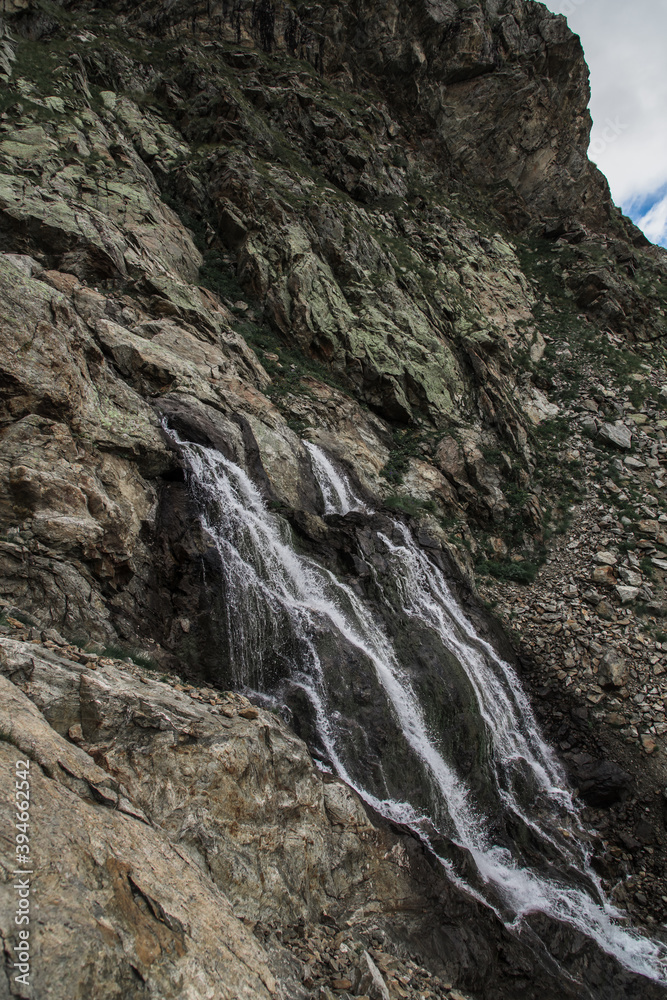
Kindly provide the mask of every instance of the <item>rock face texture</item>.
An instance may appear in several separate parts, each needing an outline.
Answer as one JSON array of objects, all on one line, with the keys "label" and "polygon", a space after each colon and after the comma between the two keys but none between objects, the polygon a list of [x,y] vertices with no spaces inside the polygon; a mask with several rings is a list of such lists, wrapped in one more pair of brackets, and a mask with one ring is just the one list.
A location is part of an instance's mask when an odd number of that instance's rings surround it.
[{"label": "rock face texture", "polygon": [[196,641],[176,623],[199,612],[190,557],[202,543],[183,536],[178,464],[159,431],[163,416],[266,472],[265,487],[280,504],[315,509],[300,437],[305,433],[349,465],[372,493],[402,497],[479,528],[520,515],[538,537],[544,512],[528,483],[540,449],[533,430],[559,412],[540,389],[540,366],[555,319],[534,277],[545,275],[584,339],[606,326],[637,340],[660,337],[665,318],[659,299],[664,264],[611,204],[604,180],[584,156],[588,123],[586,68],[576,36],[538,3],[457,7],[446,3],[392,4],[380,13],[371,3],[303,9],[285,5],[118,5],[116,15],[142,43],[130,51],[83,2],[50,10],[19,4],[5,31],[7,84],[0,127],[0,221],[3,369],[3,509],[2,571],[7,598],[73,634],[156,642],[183,658]]},{"label": "rock face texture", "polygon": [[[275,715],[256,709],[242,696],[158,681],[146,670],[65,647],[0,638],[0,751],[7,773],[14,771],[17,755],[30,759],[32,853],[40,867],[31,884],[39,931],[33,956],[33,996],[112,997],[310,997],[317,956],[299,960],[287,928],[308,940],[303,928],[325,918],[346,945],[322,982],[358,984],[368,996],[388,996],[385,980],[365,948],[380,940],[398,957],[408,952],[437,969],[436,996],[449,997],[452,977],[493,997],[509,996],[519,982],[526,996],[578,996],[548,974],[538,992],[520,972],[530,955],[484,908],[457,893],[431,863],[419,843],[370,814],[345,784],[316,769],[306,747]],[[646,983],[641,994],[620,968],[606,968],[611,996],[660,996]],[[12,947],[12,880],[3,885],[2,932],[6,950]],[[9,872],[13,866],[12,845],[3,843],[2,863]],[[12,827],[11,803],[3,798],[3,829]],[[7,966],[3,995],[18,995]],[[583,970],[592,960],[587,954],[578,961]]]},{"label": "rock face texture", "polygon": [[[37,850],[52,859],[39,874],[41,940],[34,996],[325,997],[363,988],[410,998],[410,976],[427,974],[484,996],[652,996],[653,986],[612,967],[563,934],[554,951],[585,986],[572,987],[482,907],[454,891],[414,838],[369,813],[348,787],[315,767],[305,744],[280,719],[220,690],[243,685],[232,665],[224,567],[202,523],[182,454],[165,428],[217,450],[244,470],[289,525],[296,545],[366,597],[383,570],[371,536],[397,516],[452,581],[486,636],[513,655],[473,594],[478,583],[499,606],[526,663],[531,690],[554,699],[548,724],[586,801],[595,804],[601,872],[610,887],[635,871],[643,899],[622,899],[654,934],[665,919],[665,743],[662,612],[667,555],[664,502],[667,261],[612,204],[605,179],[587,159],[589,77],[580,44],[562,19],[530,0],[298,3],[262,0],[91,4],[85,0],[5,0],[0,19],[0,589],[7,774],[16,746],[35,762]],[[307,445],[318,444],[378,513],[376,522],[328,517]],[[464,769],[483,757],[480,722],[452,700],[440,719]],[[555,534],[568,579],[544,570],[557,595],[542,592],[539,574]],[[374,717],[350,660],[341,670],[365,720]],[[582,523],[606,540],[573,569]],[[406,619],[396,602],[383,619],[407,649]],[[525,604],[542,631],[539,647],[512,616]],[[437,656],[425,640],[413,659],[426,678]],[[292,703],[292,725],[316,752],[316,738]],[[607,807],[621,803],[620,842],[613,844]],[[185,676],[207,686],[205,701],[177,689]],[[559,651],[547,686],[538,656]],[[119,662],[133,657],[160,675]],[[317,926],[321,948],[302,929]]]}]

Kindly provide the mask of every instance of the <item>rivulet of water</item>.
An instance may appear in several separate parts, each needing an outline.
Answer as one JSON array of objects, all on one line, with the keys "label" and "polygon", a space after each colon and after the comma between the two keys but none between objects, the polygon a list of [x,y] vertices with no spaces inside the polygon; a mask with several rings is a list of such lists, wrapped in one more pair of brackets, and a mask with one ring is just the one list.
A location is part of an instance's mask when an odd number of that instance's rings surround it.
[{"label": "rivulet of water", "polygon": [[336,469],[333,463],[319,447],[305,440],[303,443],[310,456],[313,470],[321,492],[324,505],[325,514],[346,514],[352,511],[367,512],[367,508],[359,498],[354,495],[347,477]]},{"label": "rivulet of water", "polygon": [[[447,859],[442,859],[453,879],[491,907],[510,926],[537,912],[573,926],[634,972],[667,985],[667,949],[617,924],[621,916],[607,901],[589,864],[585,838],[561,767],[544,740],[516,674],[477,633],[450,590],[443,574],[415,543],[406,525],[396,521],[391,532],[377,530],[374,535],[395,590],[385,598],[402,617],[433,633],[442,647],[458,661],[488,745],[488,800],[526,830],[550,859],[539,871],[521,849],[494,837],[494,818],[476,798],[430,725],[412,676],[379,617],[357,592],[326,568],[295,551],[287,524],[268,510],[257,488],[242,470],[212,449],[183,442],[171,431],[188,464],[190,485],[198,504],[202,526],[219,555],[225,581],[230,657],[236,683],[266,690],[277,676],[287,677],[308,699],[319,739],[332,767],[378,812],[413,829],[427,840],[434,830],[457,845],[474,863],[474,875],[460,873]],[[384,708],[384,725],[391,724],[408,773],[419,775],[430,790],[427,802],[406,783],[398,799],[376,771],[371,781],[360,748],[363,744],[338,672],[331,666],[337,656],[355,659],[372,673]],[[327,514],[345,515],[352,510],[370,513],[332,461],[316,445],[306,443]]]}]

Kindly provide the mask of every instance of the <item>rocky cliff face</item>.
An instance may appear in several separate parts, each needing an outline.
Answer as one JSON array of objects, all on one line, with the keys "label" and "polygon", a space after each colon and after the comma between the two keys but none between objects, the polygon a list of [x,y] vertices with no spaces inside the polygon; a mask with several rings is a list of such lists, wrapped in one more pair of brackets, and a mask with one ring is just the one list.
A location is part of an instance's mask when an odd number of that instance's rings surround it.
[{"label": "rocky cliff face", "polygon": [[[149,670],[77,650],[57,635],[40,643],[0,639],[2,756],[7,773],[13,770],[17,753],[31,759],[33,850],[41,865],[32,887],[40,929],[33,958],[33,995],[116,997],[295,997],[343,995],[371,969],[370,996],[388,996],[380,965],[393,995],[417,999],[427,988],[432,996],[462,1000],[452,980],[483,990],[485,996],[579,996],[546,970],[539,991],[531,981],[529,947],[514,939],[482,906],[458,894],[417,842],[368,812],[346,785],[316,768],[306,747],[274,714],[256,710],[244,696],[158,680]],[[594,955],[583,953],[576,962],[589,980],[604,975],[617,996],[654,996],[649,984],[638,987],[620,968],[601,970]],[[12,885],[3,885],[2,936],[7,950],[12,939]],[[6,997],[18,995],[9,966],[1,981]],[[5,829],[13,825],[10,806],[3,802]],[[9,871],[14,860],[8,843],[2,861]]]},{"label": "rocky cliff face", "polygon": [[[657,929],[665,912],[662,478],[666,407],[662,339],[667,334],[665,253],[649,245],[612,204],[604,178],[588,160],[587,72],[578,39],[538,2],[110,3],[5,1],[0,25],[0,589],[14,638],[23,619],[36,633],[54,628],[78,647],[149,659],[165,671],[224,688],[236,681],[225,652],[224,573],[203,530],[184,473],[182,456],[162,430],[164,420],[186,439],[215,447],[247,472],[290,523],[301,549],[326,562],[362,591],[367,586],[359,524],[331,529],[303,439],[319,444],[384,511],[404,518],[458,581],[473,606],[475,579],[487,597],[499,602],[507,623],[520,602],[564,644],[552,665],[548,649],[528,647],[529,629],[515,635],[534,692],[548,691],[546,720],[581,786],[601,762],[622,765],[622,777],[599,815],[601,865],[611,884],[630,871],[640,880],[636,913]],[[250,922],[344,921],[367,904],[369,863],[381,888],[370,898],[379,927],[408,952],[431,925],[435,904],[425,888],[433,876],[421,854],[415,870],[386,860],[420,850],[370,817],[340,784],[318,776],[303,746],[272,718],[212,714],[156,723],[166,689],[153,688],[147,730],[162,736],[139,744],[155,763],[136,772],[137,732],[124,736],[123,707],[144,695],[138,677],[107,667],[109,691],[94,694],[95,739],[75,699],[99,677],[47,657],[43,693],[25,687],[22,705],[25,734],[33,729],[46,742],[34,761],[101,846],[94,857],[81,834],[68,868],[91,874],[86,893],[103,870],[104,893],[116,900],[99,961],[114,969],[106,994],[134,988],[136,995],[268,995],[282,976],[287,996],[304,996],[292,960],[275,940],[265,953],[239,918]],[[507,996],[506,972],[487,949],[503,933],[445,889],[429,945],[418,960],[487,995]],[[539,571],[552,545],[562,546],[567,564],[581,548],[579,512],[604,541],[546,590],[556,569]],[[186,792],[188,770],[172,772],[174,748],[196,743],[198,792]],[[131,812],[109,813],[89,789],[122,787]],[[541,976],[513,943],[498,945],[521,972],[524,991]],[[455,912],[478,929],[458,936],[443,963]],[[286,874],[280,878],[257,843],[286,852]],[[410,898],[428,917],[388,920]],[[619,828],[629,841],[612,842],[607,808],[619,808]],[[177,910],[188,893],[196,897],[197,927]],[[109,973],[81,956],[81,973],[105,983]],[[626,642],[624,666],[611,673],[607,654]],[[204,955],[200,940],[228,941],[229,952]],[[69,819],[51,833],[56,854],[68,839]],[[293,807],[274,799],[286,781]],[[142,867],[127,868],[141,840]],[[47,891],[55,914],[62,885]],[[156,801],[155,780],[173,790]],[[167,882],[166,902],[149,879]],[[200,819],[210,807],[215,829]]]},{"label": "rocky cliff face", "polygon": [[[353,467],[365,488],[403,503],[433,504],[438,515],[483,528],[520,516],[538,537],[543,514],[530,482],[542,447],[533,428],[558,411],[543,393],[554,382],[578,378],[555,334],[597,352],[619,353],[593,331],[608,328],[640,340],[661,336],[661,261],[611,206],[603,180],[584,156],[587,90],[585,66],[576,39],[538,4],[459,10],[452,4],[396,6],[381,16],[367,8],[298,11],[250,4],[215,8],[148,5],[116,14],[135,38],[134,48],[82,4],[44,10],[20,3],[6,32],[7,53],[0,227],[3,248],[5,459],[13,468],[3,500],[7,527],[27,533],[36,567],[20,598],[30,611],[47,596],[55,622],[101,638],[118,630],[129,640],[156,614],[162,623],[172,580],[156,595],[151,554],[174,506],[176,467],[158,430],[160,414],[207,424],[203,436],[263,465],[277,501],[312,509],[312,486],[303,481],[303,431]],[[526,165],[529,136],[545,162],[533,173],[550,195],[497,172],[511,166],[508,144]],[[530,227],[518,242],[510,236],[506,201],[511,195]],[[150,623],[141,636],[174,649],[185,636]],[[66,606],[56,576],[83,575],[67,585],[88,594]],[[175,539],[168,537],[158,573],[174,572]],[[9,541],[7,579],[22,576]],[[44,569],[39,545],[61,556]],[[505,115],[494,110],[492,93],[505,93]],[[493,116],[494,129],[482,128],[481,105]],[[58,454],[43,459],[45,433]],[[406,52],[423,52],[417,74]],[[493,171],[480,150],[492,142]],[[77,481],[84,455],[89,484]],[[511,502],[517,492],[528,495],[524,507]],[[472,156],[478,174],[463,167]]]}]

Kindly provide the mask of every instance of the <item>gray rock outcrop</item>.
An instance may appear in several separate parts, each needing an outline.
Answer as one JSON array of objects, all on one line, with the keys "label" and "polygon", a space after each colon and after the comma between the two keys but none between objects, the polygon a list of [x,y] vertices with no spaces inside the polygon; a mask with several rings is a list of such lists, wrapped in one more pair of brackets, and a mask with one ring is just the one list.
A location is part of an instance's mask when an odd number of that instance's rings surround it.
[{"label": "gray rock outcrop", "polygon": [[[537,962],[527,943],[453,885],[416,837],[374,815],[348,786],[313,763],[317,742],[293,691],[290,726],[225,688],[241,682],[231,664],[224,564],[200,520],[181,452],[164,427],[218,451],[241,468],[294,533],[295,545],[364,596],[404,651],[458,767],[479,789],[489,750],[472,697],[453,698],[439,647],[423,638],[398,599],[383,604],[373,589],[387,572],[373,539],[398,517],[467,603],[482,634],[512,656],[509,643],[475,598],[476,580],[497,588],[520,645],[535,621],[535,648],[554,658],[553,742],[573,758],[571,771],[606,844],[610,806],[625,806],[634,776],[645,770],[655,787],[630,798],[622,835],[602,864],[607,887],[621,885],[635,861],[646,891],[632,918],[664,922],[666,844],[659,791],[666,783],[660,616],[666,605],[664,342],[667,259],[613,205],[605,179],[586,156],[590,130],[588,73],[579,41],[561,18],[531,0],[349,0],[310,5],[260,0],[88,4],[4,0],[0,28],[0,646],[3,769],[21,752],[33,761],[39,936],[36,993],[54,996],[312,999],[320,991],[405,998],[408,963],[418,960],[443,976],[434,996],[450,997],[449,979],[490,999],[572,997],[579,988]],[[337,649],[328,651],[376,774],[402,770],[365,676]],[[560,928],[552,932],[559,961],[590,987],[624,1000],[646,999],[654,990]],[[304,441],[320,445],[377,517],[327,517]],[[558,607],[542,589],[551,545],[564,536]],[[616,764],[599,748],[571,744],[571,718],[582,722],[576,739],[624,742]],[[10,883],[3,884],[2,931],[9,941]],[[399,981],[381,944],[404,962]],[[533,687],[552,696],[539,667]],[[497,821],[498,844],[514,834]]]}]

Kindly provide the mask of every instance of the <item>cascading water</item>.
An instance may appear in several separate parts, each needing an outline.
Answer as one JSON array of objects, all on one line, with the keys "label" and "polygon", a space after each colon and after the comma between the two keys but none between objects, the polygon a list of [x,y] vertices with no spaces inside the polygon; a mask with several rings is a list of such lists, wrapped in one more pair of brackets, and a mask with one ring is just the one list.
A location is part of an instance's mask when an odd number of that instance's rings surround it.
[{"label": "cascading water", "polygon": [[303,443],[310,456],[313,470],[321,492],[324,505],[325,514],[337,514],[344,515],[352,511],[367,512],[367,508],[360,499],[355,496],[346,477],[338,473],[334,465],[322,450],[311,442],[305,441]]},{"label": "cascading water", "polygon": [[[236,682],[269,693],[287,682],[308,701],[321,751],[335,771],[384,817],[409,826],[427,842],[452,841],[460,857],[456,861],[434,846],[452,879],[495,911],[508,926],[523,926],[535,912],[575,927],[631,971],[667,985],[667,948],[617,924],[623,917],[607,902],[589,865],[586,841],[562,769],[543,739],[515,673],[476,632],[451,593],[444,576],[415,543],[404,524],[383,519],[374,536],[382,577],[371,567],[376,593],[389,612],[385,618],[331,571],[295,551],[286,522],[269,512],[256,487],[243,471],[212,449],[183,442],[170,430],[185,456],[203,527],[218,552],[224,569],[230,665]],[[463,728],[474,715],[479,751],[474,788],[462,774],[455,753],[429,717],[428,700],[419,689],[419,677],[400,654],[387,626],[397,608],[420,635],[430,635],[447,658],[467,709],[458,716]],[[305,442],[327,514],[370,513],[326,455],[313,444]],[[393,726],[386,757],[371,743],[367,725],[355,718],[369,701],[382,704],[382,732]],[[373,698],[359,696],[355,685],[362,676],[373,686]],[[507,836],[506,829],[522,831],[520,837]],[[481,796],[479,774],[487,776]],[[459,864],[461,855],[475,864]]]}]

